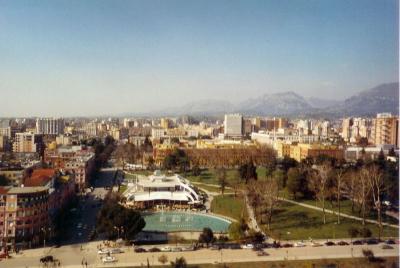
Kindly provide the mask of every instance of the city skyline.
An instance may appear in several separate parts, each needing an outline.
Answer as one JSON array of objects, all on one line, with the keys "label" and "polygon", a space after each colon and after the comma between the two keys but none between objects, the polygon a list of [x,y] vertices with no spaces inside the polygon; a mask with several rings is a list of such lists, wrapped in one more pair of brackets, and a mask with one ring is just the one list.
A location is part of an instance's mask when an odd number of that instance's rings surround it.
[{"label": "city skyline", "polygon": [[220,99],[234,102],[265,94],[293,91],[303,96],[342,100],[363,90],[385,83],[398,82],[398,1],[338,1],[332,2],[308,1],[194,2],[172,1],[164,2],[160,1],[74,2],[66,1],[50,2],[0,1],[0,56],[2,60],[0,67],[1,116],[90,116],[127,113],[139,113],[176,106],[200,99]]}]

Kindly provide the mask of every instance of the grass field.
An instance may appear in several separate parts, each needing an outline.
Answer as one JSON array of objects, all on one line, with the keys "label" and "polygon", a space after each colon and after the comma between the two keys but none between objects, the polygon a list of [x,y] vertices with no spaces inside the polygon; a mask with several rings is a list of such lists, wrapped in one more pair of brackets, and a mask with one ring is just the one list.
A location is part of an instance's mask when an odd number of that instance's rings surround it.
[{"label": "grass field", "polygon": [[[217,193],[221,193],[220,187],[221,186],[212,184],[213,185],[207,185],[195,182],[193,182],[191,183],[199,188],[201,188],[211,192]],[[230,189],[225,189],[225,193],[232,193],[234,192]]]},{"label": "grass field", "polygon": [[[262,227],[266,232],[276,239],[289,240],[309,239],[310,237],[314,239],[322,239],[349,238],[348,229],[352,226],[357,228],[361,228],[361,222],[343,218],[340,225],[336,224],[336,216],[331,214],[326,214],[327,219],[327,223],[323,224],[322,212],[306,208],[286,202],[281,202],[280,206],[273,217],[270,233],[264,224]],[[398,229],[387,227],[383,227],[383,236],[392,237],[398,237]],[[378,226],[374,224],[367,224],[366,227],[371,230],[374,236],[378,236]]]},{"label": "grass field", "polygon": [[243,198],[239,196],[237,197],[232,196],[234,195],[223,195],[225,196],[219,195],[221,196],[216,196],[213,200],[211,204],[211,212],[222,215],[230,217],[235,219],[240,220],[241,217],[247,218],[247,212]]},{"label": "grass field", "polygon": [[[357,217],[361,217],[361,214],[358,213],[357,207],[356,205],[355,210],[353,213],[351,210],[351,201],[349,200],[342,200],[341,203],[341,213],[352,215]],[[384,214],[382,214],[382,221],[394,224],[399,224],[398,220],[395,219]],[[321,202],[315,202],[315,200],[296,200],[296,201],[311,205],[321,207],[322,209],[322,205]],[[331,202],[327,201],[326,203],[326,207],[324,208],[332,210],[336,212],[337,210],[337,203],[335,202],[334,201],[332,205]],[[366,218],[369,219],[377,220],[377,216],[375,211],[371,210],[368,214]]]}]

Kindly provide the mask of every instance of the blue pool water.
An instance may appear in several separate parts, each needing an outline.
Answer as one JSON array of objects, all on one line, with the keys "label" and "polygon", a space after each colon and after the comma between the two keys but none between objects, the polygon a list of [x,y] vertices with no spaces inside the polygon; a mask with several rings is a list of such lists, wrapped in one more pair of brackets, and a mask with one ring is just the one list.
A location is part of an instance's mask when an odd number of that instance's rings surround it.
[{"label": "blue pool water", "polygon": [[143,231],[159,231],[166,232],[189,231],[201,231],[203,228],[208,227],[215,232],[228,232],[228,229],[231,222],[228,220],[211,215],[194,213],[186,212],[154,212],[156,213],[145,214],[143,215],[146,225]]}]

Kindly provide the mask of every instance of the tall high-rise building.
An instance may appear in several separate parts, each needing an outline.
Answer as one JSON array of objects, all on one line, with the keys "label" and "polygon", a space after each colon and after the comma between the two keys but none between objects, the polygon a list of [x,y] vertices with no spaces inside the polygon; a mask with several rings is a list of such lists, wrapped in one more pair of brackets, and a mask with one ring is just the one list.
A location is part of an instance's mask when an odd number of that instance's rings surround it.
[{"label": "tall high-rise building", "polygon": [[13,152],[26,152],[24,153],[31,152],[40,152],[40,147],[42,143],[42,136],[31,132],[26,132],[22,133],[16,133],[15,138],[15,140],[13,144]]},{"label": "tall high-rise building", "polygon": [[64,132],[64,121],[63,119],[49,118],[38,118],[36,121],[36,132],[37,134],[56,135],[63,134]]},{"label": "tall high-rise building", "polygon": [[342,122],[342,137],[345,141],[349,141],[351,136],[351,128],[353,124],[353,119],[351,118],[344,118]]},{"label": "tall high-rise building", "polygon": [[399,145],[399,134],[398,130],[399,126],[399,118],[387,113],[382,114],[377,114],[377,118],[373,119],[373,124],[371,132],[372,137],[375,145],[379,145],[390,144],[395,145],[397,148]]},{"label": "tall high-rise building", "polygon": [[160,127],[164,129],[168,129],[170,126],[170,120],[167,118],[161,118],[160,123]]},{"label": "tall high-rise building", "polygon": [[224,120],[224,135],[228,137],[237,138],[242,137],[244,130],[243,116],[239,114],[226,114]]}]

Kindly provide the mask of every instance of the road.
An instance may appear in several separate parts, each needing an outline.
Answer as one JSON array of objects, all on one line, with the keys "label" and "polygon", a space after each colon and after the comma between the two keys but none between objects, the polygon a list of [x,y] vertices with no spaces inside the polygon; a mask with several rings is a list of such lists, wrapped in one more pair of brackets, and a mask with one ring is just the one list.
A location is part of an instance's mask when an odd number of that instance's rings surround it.
[{"label": "road", "polygon": [[94,231],[96,220],[96,216],[101,206],[102,201],[108,191],[104,187],[112,187],[113,180],[115,172],[115,169],[104,169],[99,172],[99,176],[93,186],[94,188],[93,192],[87,194],[87,196],[82,196],[80,199],[79,206],[77,211],[78,217],[75,219],[73,224],[66,230],[70,235],[68,240],[63,241],[62,245],[74,245],[80,248],[80,244],[87,242],[89,239],[90,232]]},{"label": "road", "polygon": [[[250,249],[244,249],[232,250],[228,249],[220,250],[203,249],[195,251],[181,252],[135,253],[132,248],[124,248],[125,253],[115,255],[118,261],[116,264],[102,264],[99,255],[97,255],[97,247],[100,242],[91,242],[84,245],[83,249],[71,246],[65,246],[58,248],[49,249],[49,253],[61,261],[61,267],[78,268],[82,268],[82,263],[88,262],[88,267],[123,267],[147,265],[147,260],[151,264],[161,265],[158,261],[159,256],[165,254],[170,261],[183,256],[189,264],[232,262],[276,261],[289,260],[312,259],[347,258],[356,257],[362,257],[362,249],[370,249],[374,252],[375,256],[385,257],[394,256],[398,256],[399,245],[394,245],[392,249],[381,249],[381,245],[340,246],[330,246],[294,248],[265,249],[269,256],[258,257],[256,252]],[[33,268],[40,267],[39,259],[43,254],[43,249],[34,249],[25,251],[21,254],[15,255],[11,259],[0,261],[0,268],[24,268],[28,267]]]}]

